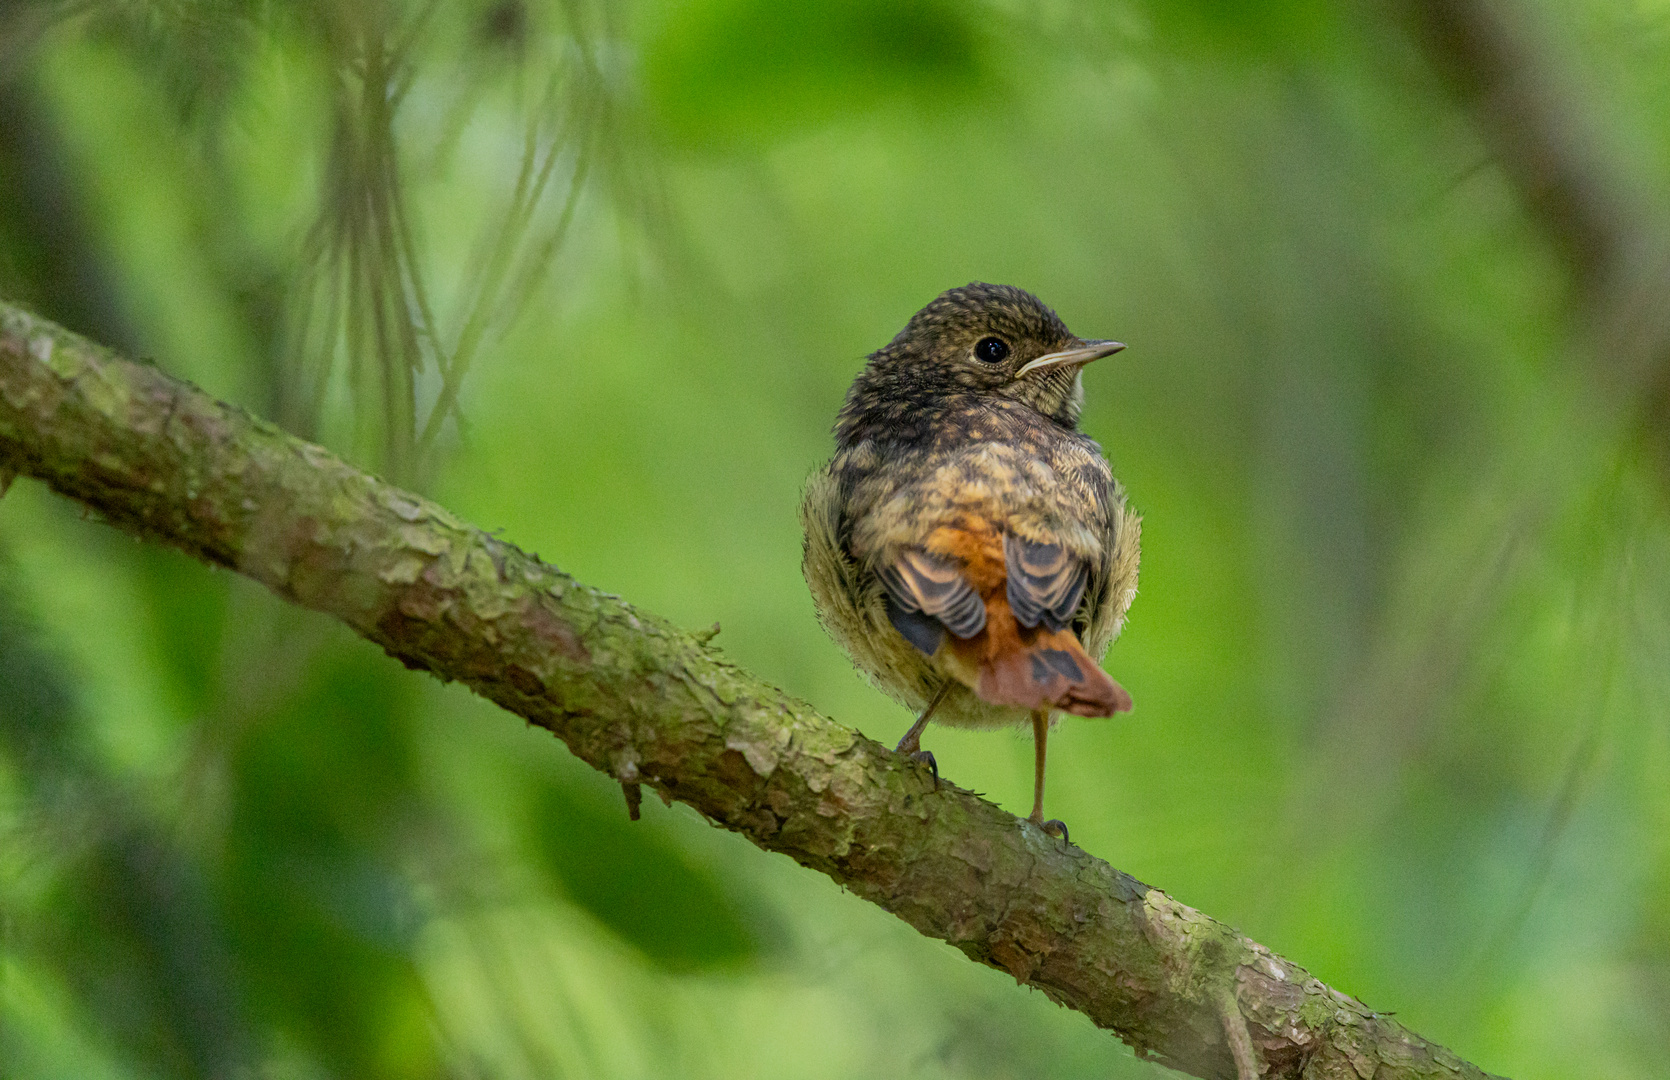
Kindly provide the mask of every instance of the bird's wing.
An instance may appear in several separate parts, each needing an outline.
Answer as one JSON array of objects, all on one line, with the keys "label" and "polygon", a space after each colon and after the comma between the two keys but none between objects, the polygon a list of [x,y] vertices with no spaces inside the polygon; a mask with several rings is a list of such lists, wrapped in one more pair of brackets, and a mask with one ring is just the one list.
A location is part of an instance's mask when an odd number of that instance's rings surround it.
[{"label": "bird's wing", "polygon": [[985,627],[986,612],[979,596],[966,578],[957,562],[917,548],[907,548],[892,561],[878,568],[877,574],[889,597],[889,616],[901,633],[925,652],[932,653],[941,640],[936,628],[927,621],[932,619],[959,638],[972,638]]},{"label": "bird's wing", "polygon": [[1041,623],[1051,631],[1060,631],[1070,624],[1084,596],[1090,568],[1088,561],[1075,555],[1061,544],[1030,541],[1005,533],[1003,544],[1007,575],[1006,591],[1010,607],[1018,621],[1026,627],[1036,627]]}]

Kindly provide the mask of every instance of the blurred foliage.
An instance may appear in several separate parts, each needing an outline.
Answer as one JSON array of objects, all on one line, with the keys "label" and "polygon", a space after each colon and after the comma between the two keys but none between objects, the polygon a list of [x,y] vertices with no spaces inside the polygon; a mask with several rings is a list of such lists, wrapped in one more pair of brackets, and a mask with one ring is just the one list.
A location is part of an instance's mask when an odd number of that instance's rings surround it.
[{"label": "blurred foliage", "polygon": [[[994,42],[983,41],[976,8],[926,0],[846,0],[830,4],[815,0],[739,0],[733,3],[685,5],[673,11],[652,38],[646,56],[646,83],[670,136],[688,146],[707,147],[758,144],[902,101],[923,109],[952,103],[981,86]],[[807,63],[806,43],[816,42],[817,60]]]},{"label": "blurred foliage", "polygon": [[[982,4],[701,0],[626,8],[596,0],[16,1],[0,6],[0,291],[400,478],[589,581],[693,627],[719,621],[731,656],[873,736],[896,739],[910,719],[862,683],[817,628],[799,574],[795,501],[860,360],[941,289],[978,278],[1032,287],[1081,334],[1119,336],[1131,350],[1089,372],[1086,420],[1146,517],[1142,593],[1107,664],[1138,700],[1129,720],[1066,725],[1052,743],[1051,802],[1087,849],[1231,923],[1487,1068],[1511,1075],[1656,1076],[1670,1035],[1670,477],[1598,396],[1568,272],[1388,4],[997,0]],[[8,1077],[1153,1076],[1109,1035],[803,872],[652,800],[630,824],[617,786],[577,765],[554,740],[225,575],[101,528],[27,481],[0,501],[0,1073]],[[1670,14],[1661,3],[1584,2],[1517,9],[1525,27],[1561,35],[1562,85],[1644,192],[1670,189]],[[946,775],[1021,809],[1031,789],[1025,738],[930,729]]]}]

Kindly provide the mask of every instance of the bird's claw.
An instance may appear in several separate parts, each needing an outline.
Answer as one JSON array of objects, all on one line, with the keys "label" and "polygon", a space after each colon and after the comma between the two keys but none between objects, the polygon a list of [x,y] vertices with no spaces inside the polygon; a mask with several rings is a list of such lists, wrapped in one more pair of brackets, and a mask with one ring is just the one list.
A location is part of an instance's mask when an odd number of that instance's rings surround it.
[{"label": "bird's claw", "polygon": [[1046,834],[1071,844],[1067,827],[1064,822],[1058,819],[1051,819],[1041,823],[1041,827]]},{"label": "bird's claw", "polygon": [[932,773],[934,781],[934,791],[938,791],[940,787],[940,779],[937,767],[937,762],[931,751],[919,750],[909,754],[910,759],[916,763],[928,766]]}]

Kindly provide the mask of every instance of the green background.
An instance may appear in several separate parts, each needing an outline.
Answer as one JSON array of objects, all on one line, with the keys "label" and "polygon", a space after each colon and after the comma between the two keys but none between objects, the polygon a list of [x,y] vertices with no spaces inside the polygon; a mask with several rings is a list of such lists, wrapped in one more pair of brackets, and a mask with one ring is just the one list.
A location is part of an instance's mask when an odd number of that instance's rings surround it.
[{"label": "green background", "polygon": [[[983,279],[1032,289],[1078,333],[1131,345],[1087,371],[1085,419],[1144,518],[1141,591],[1106,665],[1137,701],[1128,718],[1066,722],[1051,741],[1050,806],[1086,850],[1212,914],[1487,1069],[1519,1077],[1661,1076],[1670,1013],[1670,472],[1602,393],[1568,269],[1392,4],[712,0],[656,5],[179,2],[0,6],[0,293],[323,441],[595,585],[693,629],[719,622],[729,657],[872,737],[896,740],[911,718],[861,680],[817,626],[799,571],[798,495],[861,360],[944,288]],[[9,1077],[1155,1077],[1110,1035],[790,864],[652,799],[630,824],[619,791],[547,735],[238,580],[118,534],[26,479],[0,502],[0,1074]],[[1648,195],[1670,175],[1670,6],[1652,0],[1508,7],[1562,76],[1547,89]],[[1029,807],[1032,749],[1023,734],[928,731],[943,773],[1019,812]],[[425,447],[400,432],[422,429],[484,294],[458,408]],[[396,330],[380,336],[343,314],[380,296]],[[550,183],[519,195],[550,151]],[[363,223],[404,222],[409,243]]]}]

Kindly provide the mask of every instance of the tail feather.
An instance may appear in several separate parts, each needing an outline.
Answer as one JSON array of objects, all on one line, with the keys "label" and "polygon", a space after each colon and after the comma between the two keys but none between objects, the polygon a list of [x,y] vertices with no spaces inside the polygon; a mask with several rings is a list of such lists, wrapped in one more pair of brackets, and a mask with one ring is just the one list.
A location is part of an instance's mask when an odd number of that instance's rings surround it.
[{"label": "tail feather", "polygon": [[[988,522],[971,520],[941,527],[929,539],[925,550],[939,560],[955,563],[969,590],[980,597],[984,613],[983,625],[969,624],[970,637],[960,637],[958,628],[938,620],[950,630],[934,640],[934,657],[950,675],[974,689],[979,697],[995,705],[1062,711],[1086,717],[1104,717],[1131,710],[1131,696],[1092,660],[1069,625],[1056,630],[1031,605],[1043,574],[1040,561],[1043,545],[1020,546],[1019,569],[1029,574],[1024,594],[1028,613],[1038,617],[1023,625],[1010,604],[1006,538]],[[907,630],[895,617],[894,624],[904,634]]]},{"label": "tail feather", "polygon": [[1132,709],[1131,696],[1087,655],[1071,630],[1045,631],[1026,646],[1002,650],[981,663],[977,691],[982,698],[995,704],[1020,706],[1027,709],[1052,708],[1086,717],[1105,717]]}]

